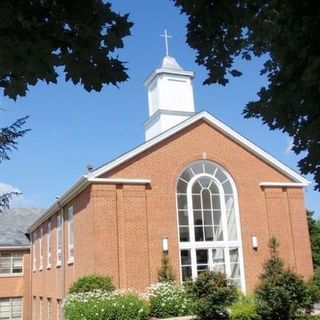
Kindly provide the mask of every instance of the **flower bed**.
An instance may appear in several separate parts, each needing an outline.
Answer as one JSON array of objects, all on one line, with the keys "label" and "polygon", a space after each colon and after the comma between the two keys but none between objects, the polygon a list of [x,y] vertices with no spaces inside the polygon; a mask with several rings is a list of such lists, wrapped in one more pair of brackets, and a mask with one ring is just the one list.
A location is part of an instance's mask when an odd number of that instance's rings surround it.
[{"label": "flower bed", "polygon": [[155,318],[153,317],[149,319],[151,320],[194,320],[198,318],[195,316],[182,316],[184,317],[180,317],[166,318]]},{"label": "flower bed", "polygon": [[153,317],[149,319],[151,320],[193,320],[197,319],[197,316],[182,316],[180,317],[164,318],[160,319],[162,318],[157,318]]},{"label": "flower bed", "polygon": [[159,319],[164,318],[168,319],[169,318],[176,317],[189,316],[194,314],[194,309],[195,305],[193,300],[191,296],[187,293],[184,287],[177,284],[173,282],[162,282],[154,285],[149,288],[148,292],[150,307],[150,315]]},{"label": "flower bed", "polygon": [[81,319],[92,320],[111,320],[115,319],[120,320],[147,320],[149,316],[149,312],[147,304],[135,293],[130,291],[122,291],[106,292],[99,290],[94,290],[96,291],[68,295],[64,303],[64,312],[66,320],[77,320]]}]

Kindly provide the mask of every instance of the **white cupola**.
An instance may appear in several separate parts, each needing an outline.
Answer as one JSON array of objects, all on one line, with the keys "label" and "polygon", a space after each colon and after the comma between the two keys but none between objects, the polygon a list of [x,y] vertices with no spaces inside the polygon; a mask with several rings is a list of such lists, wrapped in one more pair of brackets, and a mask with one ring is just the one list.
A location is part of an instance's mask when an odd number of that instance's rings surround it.
[{"label": "white cupola", "polygon": [[192,80],[195,72],[183,70],[174,58],[168,55],[166,55],[163,60],[161,67],[153,71],[153,73],[146,79],[144,83],[147,89],[148,95],[149,117],[144,123],[145,129],[145,139],[148,140],[167,130],[188,118],[195,113]]}]

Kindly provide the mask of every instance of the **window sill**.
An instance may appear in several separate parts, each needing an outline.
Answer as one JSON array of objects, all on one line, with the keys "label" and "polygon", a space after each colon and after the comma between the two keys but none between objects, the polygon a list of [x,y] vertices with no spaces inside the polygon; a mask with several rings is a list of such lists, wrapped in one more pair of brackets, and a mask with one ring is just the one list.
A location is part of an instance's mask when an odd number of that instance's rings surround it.
[{"label": "window sill", "polygon": [[43,271],[43,267],[41,267],[40,266],[39,271]]},{"label": "window sill", "polygon": [[0,278],[11,277],[9,278],[16,277],[21,277],[25,274],[21,273],[17,273],[15,274],[0,274]]},{"label": "window sill", "polygon": [[56,266],[58,268],[62,267],[61,266],[61,262],[59,263],[57,263]]},{"label": "window sill", "polygon": [[70,265],[74,264],[74,259],[69,259],[67,262],[68,265]]},{"label": "window sill", "polygon": [[51,265],[48,265],[46,269],[49,270],[51,269]]}]

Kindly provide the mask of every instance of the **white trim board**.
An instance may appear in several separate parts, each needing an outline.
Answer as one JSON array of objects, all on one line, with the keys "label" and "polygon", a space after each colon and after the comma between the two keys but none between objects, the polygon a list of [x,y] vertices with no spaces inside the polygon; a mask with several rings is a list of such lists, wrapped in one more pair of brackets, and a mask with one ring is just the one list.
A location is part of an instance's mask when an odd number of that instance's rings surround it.
[{"label": "white trim board", "polygon": [[258,184],[260,185],[258,186],[263,187],[293,187],[298,187],[300,188],[306,186],[306,185],[302,183],[286,182],[262,182]]},{"label": "white trim board", "polygon": [[140,185],[151,184],[151,180],[149,179],[137,179],[119,178],[88,178],[88,181],[93,183],[110,184],[121,184]]},{"label": "white trim board", "polygon": [[88,178],[96,178],[106,173],[128,160],[133,158],[141,153],[173,135],[200,120],[204,120],[205,121],[243,147],[257,156],[295,182],[300,183],[306,186],[310,183],[309,181],[281,162],[238,133],[222,122],[205,111],[198,113],[174,127],[153,138],[140,146],[101,167],[98,169],[88,174]]},{"label": "white trim board", "polygon": [[28,246],[22,245],[24,246],[1,246],[0,244],[0,250],[6,251],[10,251],[10,250],[14,251],[25,250],[30,250],[30,245]]}]

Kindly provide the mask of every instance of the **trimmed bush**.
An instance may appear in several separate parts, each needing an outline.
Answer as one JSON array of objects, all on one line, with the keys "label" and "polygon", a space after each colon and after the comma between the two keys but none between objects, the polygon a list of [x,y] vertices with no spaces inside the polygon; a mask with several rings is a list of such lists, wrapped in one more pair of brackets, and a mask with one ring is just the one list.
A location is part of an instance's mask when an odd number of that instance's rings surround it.
[{"label": "trimmed bush", "polygon": [[314,301],[314,298],[307,285],[301,277],[289,269],[284,267],[284,264],[278,255],[277,249],[279,245],[275,238],[271,238],[269,244],[271,255],[270,259],[264,264],[264,271],[260,277],[260,283],[256,289],[257,307],[257,311],[263,320],[293,320],[309,314],[312,310]]},{"label": "trimmed bush", "polygon": [[92,320],[144,320],[148,319],[148,315],[149,313],[147,304],[136,294],[131,292],[122,292],[118,291],[112,292],[101,291],[97,290],[97,291],[74,294],[69,294],[64,302],[64,314],[66,320],[77,320],[81,319]]},{"label": "trimmed bush", "polygon": [[115,288],[113,284],[112,283],[111,277],[107,276],[95,275],[87,275],[89,276],[84,276],[78,279],[77,281],[73,283],[68,292],[71,293],[79,293],[100,290],[109,292],[114,290]]},{"label": "trimmed bush", "polygon": [[255,300],[253,295],[246,295],[240,294],[239,299],[231,306],[230,313],[230,319],[233,320],[259,320],[261,319],[259,315],[257,313]]},{"label": "trimmed bush", "polygon": [[186,291],[184,287],[178,285],[173,282],[161,282],[150,287],[148,293],[150,304],[150,315],[155,317],[162,318],[174,317],[181,316],[192,315],[194,312],[194,303],[190,295]]},{"label": "trimmed bush", "polygon": [[238,290],[235,285],[228,283],[225,275],[221,273],[217,273],[209,271],[202,272],[195,281],[187,284],[188,290],[194,296],[196,303],[196,315],[200,317],[201,320],[225,320],[229,318],[228,308],[236,301],[238,294]]}]

